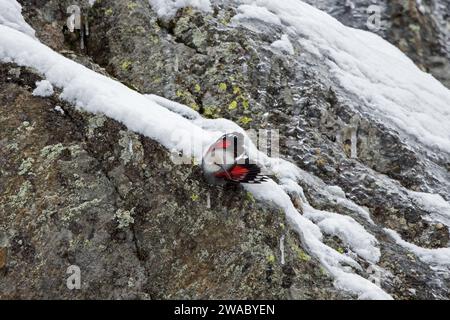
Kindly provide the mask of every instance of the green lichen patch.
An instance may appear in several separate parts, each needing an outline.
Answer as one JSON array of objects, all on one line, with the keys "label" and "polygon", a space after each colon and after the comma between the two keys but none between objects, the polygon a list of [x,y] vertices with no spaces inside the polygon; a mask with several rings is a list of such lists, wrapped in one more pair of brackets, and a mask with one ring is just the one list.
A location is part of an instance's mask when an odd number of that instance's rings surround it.
[{"label": "green lichen patch", "polygon": [[110,16],[114,13],[113,12],[112,8],[107,8],[104,12],[105,16],[109,17]]},{"label": "green lichen patch", "polygon": [[231,102],[230,103],[228,107],[229,110],[233,110],[237,109],[238,104],[236,100],[234,100]]},{"label": "green lichen patch", "polygon": [[129,2],[128,4],[127,2],[127,8],[130,10],[134,10],[137,6],[138,8],[138,4],[134,2]]},{"label": "green lichen patch", "polygon": [[226,92],[228,87],[226,83],[222,82],[220,83],[219,83],[218,87],[218,91],[221,92]]},{"label": "green lichen patch", "polygon": [[124,71],[126,71],[130,69],[132,65],[132,61],[128,60],[126,60],[122,62],[121,65],[121,69]]},{"label": "green lichen patch", "polygon": [[239,123],[243,124],[241,125],[246,125],[253,121],[250,117],[244,116],[238,119]]},{"label": "green lichen patch", "polygon": [[246,198],[249,202],[253,203],[257,202],[256,201],[252,193],[250,192],[246,192]]},{"label": "green lichen patch", "polygon": [[267,262],[270,264],[274,264],[276,260],[275,256],[272,254],[271,254],[267,256]]},{"label": "green lichen patch", "polygon": [[296,254],[298,259],[304,262],[308,262],[311,261],[311,257],[307,254],[300,248],[297,246],[292,246],[291,248]]},{"label": "green lichen patch", "polygon": [[203,111],[203,115],[208,118],[219,118],[220,116],[219,112],[220,110],[219,108],[212,106],[206,106]]}]

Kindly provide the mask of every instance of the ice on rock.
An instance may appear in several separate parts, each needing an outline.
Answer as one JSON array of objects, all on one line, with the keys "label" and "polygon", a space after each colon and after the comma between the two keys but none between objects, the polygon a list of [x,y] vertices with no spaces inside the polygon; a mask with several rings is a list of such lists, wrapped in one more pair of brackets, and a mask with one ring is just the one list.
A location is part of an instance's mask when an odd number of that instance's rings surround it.
[{"label": "ice on rock", "polygon": [[285,34],[283,35],[282,35],[281,39],[276,41],[271,44],[271,47],[280,51],[281,52],[286,53],[291,55],[294,54],[294,48],[292,44],[289,39],[289,37]]}]

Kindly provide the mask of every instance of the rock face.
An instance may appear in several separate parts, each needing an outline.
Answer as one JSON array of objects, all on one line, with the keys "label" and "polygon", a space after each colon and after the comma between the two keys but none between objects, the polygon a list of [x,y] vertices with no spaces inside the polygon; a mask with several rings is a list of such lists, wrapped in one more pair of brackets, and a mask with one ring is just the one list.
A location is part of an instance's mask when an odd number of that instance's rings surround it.
[{"label": "rock face", "polygon": [[[337,290],[318,262],[309,256],[279,210],[257,202],[242,189],[213,188],[205,183],[197,166],[174,166],[166,150],[151,140],[131,132],[113,120],[79,111],[57,98],[57,93],[48,98],[34,97],[31,93],[40,77],[35,71],[3,63],[0,71],[0,171],[0,298],[252,298],[333,299],[354,297]],[[280,130],[281,155],[316,177],[302,182],[306,197],[314,207],[351,216],[378,238],[382,255],[379,264],[385,271],[380,286],[397,299],[449,299],[450,275],[436,272],[386,235],[382,228],[395,229],[405,240],[425,248],[448,247],[448,226],[422,218],[433,213],[414,198],[414,191],[435,193],[450,201],[450,158],[448,154],[425,153],[402,140],[397,132],[351,107],[359,102],[327,78],[327,70],[310,55],[286,55],[269,46],[283,34],[276,26],[260,25],[267,33],[231,25],[230,20],[236,13],[230,2],[214,1],[214,12],[208,15],[186,7],[169,20],[160,20],[147,1],[97,1],[92,8],[85,2],[79,3],[89,14],[90,34],[84,50],[80,49],[78,37],[63,32],[66,8],[72,1],[23,1],[24,15],[42,42],[89,68],[117,79],[142,93],[154,93],[187,105],[209,118],[227,117],[245,128],[274,128]],[[383,29],[382,35],[405,50],[414,61],[445,81],[448,55],[435,36],[446,30],[428,22],[446,18],[439,12],[420,14],[403,1],[389,1],[385,14],[392,27]],[[357,210],[337,201],[328,185],[340,186],[348,199],[369,211],[375,225],[363,219]],[[70,264],[82,266],[82,290],[69,291],[66,286],[67,268]],[[330,12],[346,23],[360,28],[362,22],[343,10]],[[329,236],[326,243],[341,251],[347,250],[338,238]],[[410,19],[416,19],[424,29],[413,28]],[[410,31],[417,37],[401,41]],[[442,65],[433,64],[431,56],[437,56]],[[301,44],[294,44],[296,52],[303,52]]]},{"label": "rock face", "polygon": [[[198,167],[174,167],[168,152],[154,142],[134,134],[113,120],[80,112],[55,98],[33,97],[31,93],[34,83],[41,78],[29,70],[6,64],[1,66],[0,120],[2,131],[2,167],[0,206],[1,232],[0,267],[1,271],[0,298],[125,298],[129,299],[198,298],[322,298],[345,298],[334,289],[331,280],[316,261],[299,249],[298,236],[287,228],[282,212],[262,206],[241,189],[210,188],[203,180]],[[82,267],[82,289],[71,292],[66,286],[66,270],[71,264]],[[279,244],[281,234],[284,238],[285,263],[281,266]],[[211,200],[208,208],[207,194]]]}]

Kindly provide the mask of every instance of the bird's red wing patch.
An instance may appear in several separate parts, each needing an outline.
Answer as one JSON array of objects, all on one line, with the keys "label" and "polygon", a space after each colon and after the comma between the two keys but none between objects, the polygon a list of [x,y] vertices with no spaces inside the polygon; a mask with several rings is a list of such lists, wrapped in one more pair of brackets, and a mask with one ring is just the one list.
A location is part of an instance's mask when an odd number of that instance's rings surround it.
[{"label": "bird's red wing patch", "polygon": [[216,141],[215,148],[222,149],[226,149],[231,146],[231,141],[230,141],[226,139],[220,139],[217,143]]},{"label": "bird's red wing patch", "polygon": [[249,173],[249,169],[246,169],[248,168],[242,166],[236,165],[230,170],[230,174],[233,179],[237,180],[241,180],[245,175]]},{"label": "bird's red wing patch", "polygon": [[214,174],[214,175],[219,178],[225,178],[227,177],[227,173],[223,171],[219,172]]},{"label": "bird's red wing patch", "polygon": [[226,172],[223,171],[216,174],[215,176],[219,178],[230,178],[234,180],[238,181],[245,177],[249,172],[249,168],[248,170],[247,168],[242,166],[236,165],[230,170]]}]

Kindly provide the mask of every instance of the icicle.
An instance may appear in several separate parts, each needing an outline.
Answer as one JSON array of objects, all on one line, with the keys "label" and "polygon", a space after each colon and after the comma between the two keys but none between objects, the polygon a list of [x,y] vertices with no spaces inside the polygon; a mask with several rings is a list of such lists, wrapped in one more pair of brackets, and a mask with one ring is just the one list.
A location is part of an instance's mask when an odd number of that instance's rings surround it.
[{"label": "icicle", "polygon": [[211,207],[210,193],[208,191],[207,196],[207,208],[210,209]]},{"label": "icicle", "polygon": [[351,133],[351,158],[357,158],[357,128],[352,128]]},{"label": "icicle", "polygon": [[130,139],[128,145],[129,152],[132,156],[133,154],[133,143],[132,139]]},{"label": "icicle", "polygon": [[284,265],[285,264],[285,260],[284,245],[285,235],[283,234],[280,239],[280,244],[281,260],[281,265]]}]

